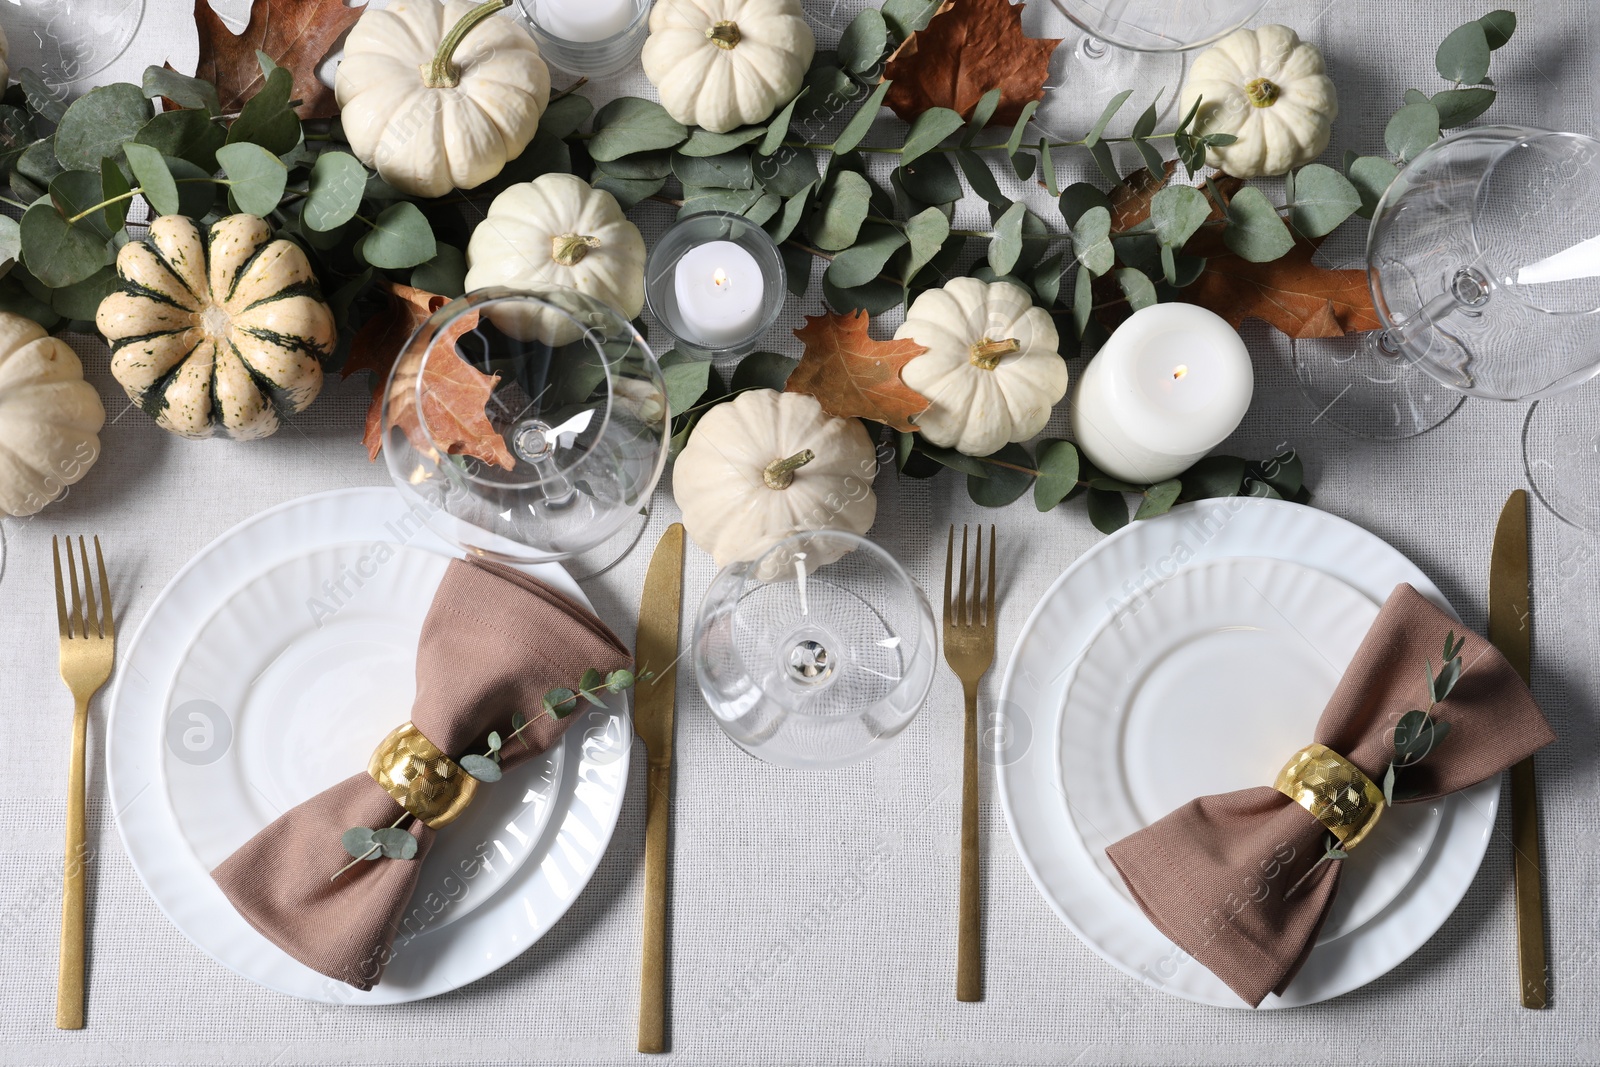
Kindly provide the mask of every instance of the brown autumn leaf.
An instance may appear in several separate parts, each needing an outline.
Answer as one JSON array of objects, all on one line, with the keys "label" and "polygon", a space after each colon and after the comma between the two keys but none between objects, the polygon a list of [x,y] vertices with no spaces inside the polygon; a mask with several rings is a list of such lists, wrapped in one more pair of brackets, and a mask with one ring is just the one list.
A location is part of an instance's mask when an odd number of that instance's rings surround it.
[{"label": "brown autumn leaf", "polygon": [[339,114],[334,92],[317,78],[316,68],[340,38],[360,17],[365,7],[347,8],[342,0],[252,0],[249,21],[241,34],[234,35],[211,7],[210,0],[195,0],[194,18],[199,37],[199,59],[194,76],[215,83],[223,113],[237,112],[262,86],[265,80],[256,55],[258,50],[293,74],[293,98],[302,101],[296,112],[303,118],[330,118]]},{"label": "brown autumn leaf", "polygon": [[1060,39],[1032,39],[1022,32],[1021,15],[1024,5],[1002,0],[947,0],[924,29],[909,36],[889,58],[882,77],[892,82],[884,102],[901,118],[909,122],[933,107],[951,108],[969,119],[980,98],[990,89],[1001,88],[1001,100],[990,124],[1013,125],[1027,102],[1042,100],[1050,58]]},{"label": "brown autumn leaf", "polygon": [[[502,436],[487,419],[486,407],[500,376],[483,374],[463,360],[432,357],[427,362],[427,383],[419,415],[427,421],[429,434],[424,436],[412,388],[400,388],[395,394],[400,399],[389,424],[401,426],[418,449],[443,445],[446,454],[470,456],[509,470],[515,465]],[[386,426],[382,425],[383,402],[394,363],[408,339],[429,316],[450,301],[446,297],[385,280],[377,284],[390,300],[388,309],[372,316],[354,336],[342,377],[364,370],[374,374],[374,391],[362,439],[374,461],[382,447]],[[451,344],[477,326],[477,312],[458,317],[434,345]]]},{"label": "brown autumn leaf", "polygon": [[868,335],[869,317],[862,311],[846,315],[831,314],[807,318],[806,326],[793,332],[805,347],[802,357],[788,379],[784,391],[813,395],[827,413],[839,417],[858,417],[890,425],[898,430],[913,431],[915,417],[929,407],[928,400],[904,383],[900,373],[905,364],[928,349],[909,339],[877,342]]},{"label": "brown autumn leaf", "polygon": [[[1185,244],[1184,253],[1204,257],[1207,264],[1196,281],[1178,291],[1181,300],[1209,308],[1237,328],[1247,319],[1258,318],[1293,339],[1338,337],[1348,332],[1381,329],[1363,270],[1331,270],[1315,264],[1314,256],[1321,243],[1295,234],[1295,245],[1287,255],[1269,263],[1252,263],[1230,252],[1222,240],[1222,227],[1204,226]],[[1147,170],[1134,171],[1111,194],[1114,234],[1148,220],[1151,200],[1173,172],[1171,161],[1164,179],[1159,181]],[[1101,307],[1100,319],[1109,329],[1129,314],[1114,279],[1109,276],[1096,280],[1096,305]],[[1246,183],[1224,173],[1212,177],[1211,187],[1226,201]],[[1223,206],[1202,186],[1212,204],[1211,221],[1223,218]]]}]

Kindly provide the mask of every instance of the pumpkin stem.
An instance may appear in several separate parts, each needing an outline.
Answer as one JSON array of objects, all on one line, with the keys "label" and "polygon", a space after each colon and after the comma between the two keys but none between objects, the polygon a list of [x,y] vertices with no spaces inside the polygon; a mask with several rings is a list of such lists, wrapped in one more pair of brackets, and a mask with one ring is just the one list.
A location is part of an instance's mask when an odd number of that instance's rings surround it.
[{"label": "pumpkin stem", "polygon": [[552,237],[552,258],[558,264],[565,267],[574,267],[587,255],[589,250],[600,246],[601,242],[598,237],[569,232]]},{"label": "pumpkin stem", "polygon": [[767,465],[763,472],[763,479],[767,487],[774,490],[783,490],[788,488],[794,480],[794,471],[806,465],[816,457],[814,451],[807,448],[785,459],[775,460]]},{"label": "pumpkin stem", "polygon": [[995,370],[1003,356],[1020,351],[1022,345],[1016,338],[1008,338],[997,341],[986,338],[970,347],[969,361],[973,366],[986,370]]},{"label": "pumpkin stem", "polygon": [[443,37],[432,60],[420,67],[424,85],[430,88],[453,88],[460,83],[460,71],[453,61],[453,54],[467,34],[484,20],[510,5],[511,0],[485,0],[485,2],[467,12]]},{"label": "pumpkin stem", "polygon": [[730,50],[740,43],[742,36],[736,22],[723,20],[715,23],[705,30],[705,36],[716,46],[725,50]]},{"label": "pumpkin stem", "polygon": [[1263,108],[1272,106],[1280,96],[1281,90],[1276,84],[1266,78],[1262,77],[1250,81],[1245,87],[1245,93],[1248,100],[1254,107]]}]

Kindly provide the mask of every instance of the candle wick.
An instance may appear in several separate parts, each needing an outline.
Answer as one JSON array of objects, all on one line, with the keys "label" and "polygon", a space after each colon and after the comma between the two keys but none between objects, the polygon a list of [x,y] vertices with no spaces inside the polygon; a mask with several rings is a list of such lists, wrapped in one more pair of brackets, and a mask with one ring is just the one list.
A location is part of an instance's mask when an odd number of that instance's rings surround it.
[{"label": "candle wick", "polygon": [[1175,380],[1179,380],[1186,376],[1189,370],[1187,366],[1181,364],[1173,369],[1171,377]]},{"label": "candle wick", "polygon": [[728,277],[725,271],[721,268],[717,268],[714,272],[713,277],[713,283],[719,290],[728,287]]}]

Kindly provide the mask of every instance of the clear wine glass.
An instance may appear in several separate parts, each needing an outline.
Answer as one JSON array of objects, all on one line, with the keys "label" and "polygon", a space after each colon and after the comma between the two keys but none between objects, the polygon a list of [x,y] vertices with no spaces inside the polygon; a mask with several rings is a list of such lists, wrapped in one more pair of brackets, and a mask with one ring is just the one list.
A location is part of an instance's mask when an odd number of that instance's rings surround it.
[{"label": "clear wine glass", "polygon": [[[383,403],[384,453],[393,481],[435,531],[471,553],[513,563],[570,560],[580,577],[599,573],[628,551],[646,525],[648,501],[666,463],[669,415],[662,373],[647,343],[621,314],[584,294],[560,288],[534,293],[497,288],[477,290],[442,307],[408,340],[391,373]],[[477,404],[484,404],[484,423],[471,426]],[[486,401],[470,390],[491,382]]]},{"label": "clear wine glass", "polygon": [[98,74],[124,53],[131,44],[144,14],[144,0],[27,0],[19,5],[5,5],[4,28],[10,44],[9,64],[12,71],[31,70],[51,87],[82,81]]},{"label": "clear wine glass", "polygon": [[1600,382],[1593,382],[1532,403],[1524,419],[1522,439],[1526,475],[1533,493],[1554,515],[1574,527],[1600,534]]},{"label": "clear wine glass", "polygon": [[1375,208],[1365,253],[1368,283],[1383,330],[1337,338],[1295,342],[1295,363],[1302,387],[1321,417],[1360,436],[1394,440],[1426,432],[1454,412],[1464,395],[1514,401],[1550,396],[1600,374],[1600,172],[1600,143],[1586,136],[1506,125],[1465,130],[1424,150],[1401,171]]},{"label": "clear wine glass", "polygon": [[802,770],[842,766],[880,751],[914,719],[931,685],[937,661],[933,612],[921,591],[894,558],[872,542],[848,532],[821,531],[796,535],[771,547],[757,560],[730,565],[715,577],[701,608],[695,630],[694,652],[698,683],[719,725],[738,746],[766,762]]},{"label": "clear wine glass", "polygon": [[1116,94],[1132,89],[1130,113],[1136,116],[1153,101],[1159,118],[1171,114],[1185,75],[1186,60],[1180,53],[1208,45],[1246,24],[1267,3],[1262,0],[1028,0],[1022,16],[1024,29],[1030,36],[1063,39],[1052,56],[1045,95],[1032,119],[1043,130],[1064,141],[1083,137]]}]

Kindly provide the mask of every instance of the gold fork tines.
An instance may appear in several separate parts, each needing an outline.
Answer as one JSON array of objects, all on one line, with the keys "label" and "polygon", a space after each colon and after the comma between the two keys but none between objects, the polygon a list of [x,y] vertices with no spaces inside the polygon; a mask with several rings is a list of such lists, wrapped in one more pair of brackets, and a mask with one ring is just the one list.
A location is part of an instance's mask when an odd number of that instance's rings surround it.
[{"label": "gold fork tines", "polygon": [[955,527],[951,525],[947,548],[944,606],[944,646],[947,663],[963,684],[965,699],[957,981],[957,1000],[968,1003],[982,1000],[981,932],[979,899],[978,774],[978,746],[977,689],[980,680],[993,663],[995,642],[996,531],[990,526],[986,583],[983,579],[984,540],[981,525],[975,531],[969,583],[969,531],[965,525],[962,529],[958,585],[952,580],[955,575]]},{"label": "gold fork tines", "polygon": [[109,679],[114,661],[114,631],[112,601],[103,555],[98,537],[93,538],[100,590],[97,600],[84,538],[78,537],[78,555],[82,562],[82,586],[70,537],[65,539],[66,583],[63,579],[61,539],[52,537],[56,602],[60,635],[60,673],[75,699],[67,813],[56,1026],[63,1029],[81,1029],[84,1024],[84,968],[85,946],[84,869],[87,856],[85,818],[85,754],[89,700]]}]

